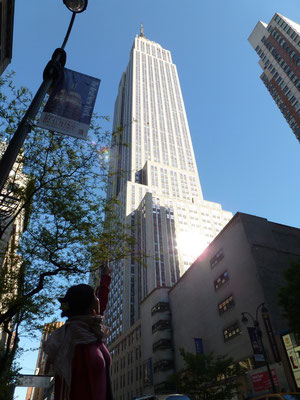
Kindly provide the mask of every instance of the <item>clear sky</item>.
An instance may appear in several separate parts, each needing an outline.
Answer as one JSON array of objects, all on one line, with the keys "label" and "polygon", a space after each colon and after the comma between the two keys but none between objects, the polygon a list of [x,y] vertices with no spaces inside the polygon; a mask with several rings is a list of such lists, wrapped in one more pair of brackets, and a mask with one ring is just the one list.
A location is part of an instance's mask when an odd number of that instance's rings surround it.
[{"label": "clear sky", "polygon": [[[223,208],[234,213],[238,211],[264,217],[271,221],[300,228],[300,145],[268,92],[259,78],[262,71],[258,63],[258,58],[247,39],[259,19],[268,23],[276,11],[300,24],[300,13],[299,0],[184,0],[113,0],[107,1],[89,0],[88,9],[82,14],[77,15],[71,36],[67,45],[67,63],[65,67],[102,79],[95,110],[101,115],[107,115],[113,118],[113,109],[120,77],[126,67],[134,38],[143,22],[145,36],[171,51],[173,60],[177,66],[193,143],[204,199],[223,204]],[[42,72],[54,49],[62,43],[71,15],[61,0],[16,0],[13,58],[10,68],[17,72],[16,84],[26,86],[34,93],[42,80]],[[28,368],[34,368],[33,357],[27,356],[24,365]],[[23,393],[20,399],[24,399],[24,389],[18,389],[18,393]],[[27,369],[23,373],[33,373]],[[104,127],[110,129],[111,123]]]}]

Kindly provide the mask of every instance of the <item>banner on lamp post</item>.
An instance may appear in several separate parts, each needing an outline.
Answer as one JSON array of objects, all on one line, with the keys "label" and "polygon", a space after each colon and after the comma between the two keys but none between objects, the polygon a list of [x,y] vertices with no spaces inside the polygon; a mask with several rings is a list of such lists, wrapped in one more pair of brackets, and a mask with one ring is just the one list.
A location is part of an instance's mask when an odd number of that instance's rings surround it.
[{"label": "banner on lamp post", "polygon": [[38,125],[43,128],[78,138],[86,139],[96,99],[100,83],[99,79],[77,72],[65,68],[61,77],[53,88],[39,120]]},{"label": "banner on lamp post", "polygon": [[257,334],[255,327],[249,327],[247,328],[251,343],[253,351],[254,357],[255,362],[261,362],[265,361],[263,349],[260,341]]}]

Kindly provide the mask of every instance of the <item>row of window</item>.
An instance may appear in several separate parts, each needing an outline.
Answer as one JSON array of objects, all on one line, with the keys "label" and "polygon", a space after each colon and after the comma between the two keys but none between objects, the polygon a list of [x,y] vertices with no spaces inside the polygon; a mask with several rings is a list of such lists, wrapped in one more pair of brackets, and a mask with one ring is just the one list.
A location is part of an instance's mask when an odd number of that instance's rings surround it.
[{"label": "row of window", "polygon": [[127,347],[129,348],[134,344],[135,340],[138,340],[141,336],[141,327],[139,326],[130,334],[125,338],[116,346],[114,348],[111,353],[112,357],[116,356],[120,354],[120,352],[123,352]]},{"label": "row of window", "polygon": [[143,381],[142,366],[138,366],[140,367],[136,367],[135,372],[133,368],[127,372],[127,385],[126,382],[126,375],[125,373],[119,376],[119,378],[113,379],[113,388],[114,392],[126,387],[128,385],[132,385],[134,382],[134,374],[135,376],[135,381]]},{"label": "row of window", "polygon": [[[280,34],[277,30],[273,29],[271,32],[271,34],[274,38],[281,46],[289,56],[296,64],[298,67],[300,64],[300,57],[295,48],[290,45]],[[264,36],[262,40],[262,41],[271,52],[274,48],[273,49],[271,42],[270,44]]]},{"label": "row of window", "polygon": [[[287,105],[283,102],[282,97],[277,91],[273,84],[268,79],[265,74],[263,74],[262,79],[273,98],[284,116],[291,127],[296,136],[300,134],[300,127],[298,123],[293,116],[289,109]],[[300,114],[300,107],[297,112],[299,116]],[[298,105],[298,101],[296,101],[296,102]],[[288,95],[288,93],[285,94]]]},{"label": "row of window", "polygon": [[225,329],[223,331],[224,340],[227,341],[241,334],[241,330],[240,329],[239,324],[240,323],[236,322],[235,323],[231,325]]},{"label": "row of window", "polygon": [[136,49],[140,51],[150,55],[150,54],[155,57],[161,58],[165,61],[171,62],[170,52],[164,49],[161,49],[153,45],[151,45],[144,40],[142,39],[138,39],[137,37],[136,42]]},{"label": "row of window", "polygon": [[[297,44],[300,46],[300,37],[285,21],[277,15],[274,19],[277,23],[295,42]],[[271,26],[267,29],[269,30],[272,28]]]},{"label": "row of window", "polygon": [[[284,71],[288,77],[293,83],[298,90],[300,90],[300,80],[296,73],[295,73],[280,55],[277,50],[272,47],[270,47],[269,51]],[[271,72],[274,75],[278,74],[275,67],[270,63],[270,61],[262,50],[259,46],[258,47],[257,45],[256,50],[262,61],[265,65]]]}]

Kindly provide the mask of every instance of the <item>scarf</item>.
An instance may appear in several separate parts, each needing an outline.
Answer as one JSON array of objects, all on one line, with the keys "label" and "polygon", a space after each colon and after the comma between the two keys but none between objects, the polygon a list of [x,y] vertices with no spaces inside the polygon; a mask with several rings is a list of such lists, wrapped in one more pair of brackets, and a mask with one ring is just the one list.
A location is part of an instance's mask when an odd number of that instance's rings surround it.
[{"label": "scarf", "polygon": [[98,315],[94,316],[90,315],[84,315],[69,318],[66,322],[64,326],[54,331],[47,341],[44,344],[44,350],[48,356],[48,360],[52,363],[55,374],[57,374],[64,379],[69,390],[72,376],[72,361],[75,349],[76,346],[80,344],[88,344],[97,342],[101,343],[108,334],[109,328],[103,324],[103,316]]}]

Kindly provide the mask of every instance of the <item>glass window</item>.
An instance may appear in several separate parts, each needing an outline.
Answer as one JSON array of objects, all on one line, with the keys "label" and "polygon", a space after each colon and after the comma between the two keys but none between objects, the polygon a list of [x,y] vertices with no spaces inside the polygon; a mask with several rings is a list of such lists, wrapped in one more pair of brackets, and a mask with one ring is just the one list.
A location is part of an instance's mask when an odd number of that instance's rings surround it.
[{"label": "glass window", "polygon": [[229,280],[229,276],[227,271],[224,272],[224,273],[217,278],[214,282],[215,291],[219,289],[226,284]]},{"label": "glass window", "polygon": [[224,257],[223,249],[220,249],[210,261],[211,268],[214,268]]},{"label": "glass window", "polygon": [[226,341],[230,340],[241,333],[238,322],[235,322],[235,323],[223,330],[223,332],[224,340]]},{"label": "glass window", "polygon": [[218,309],[220,314],[222,314],[226,311],[233,307],[235,304],[234,300],[232,295],[231,295],[225,299],[225,300],[218,304]]}]

